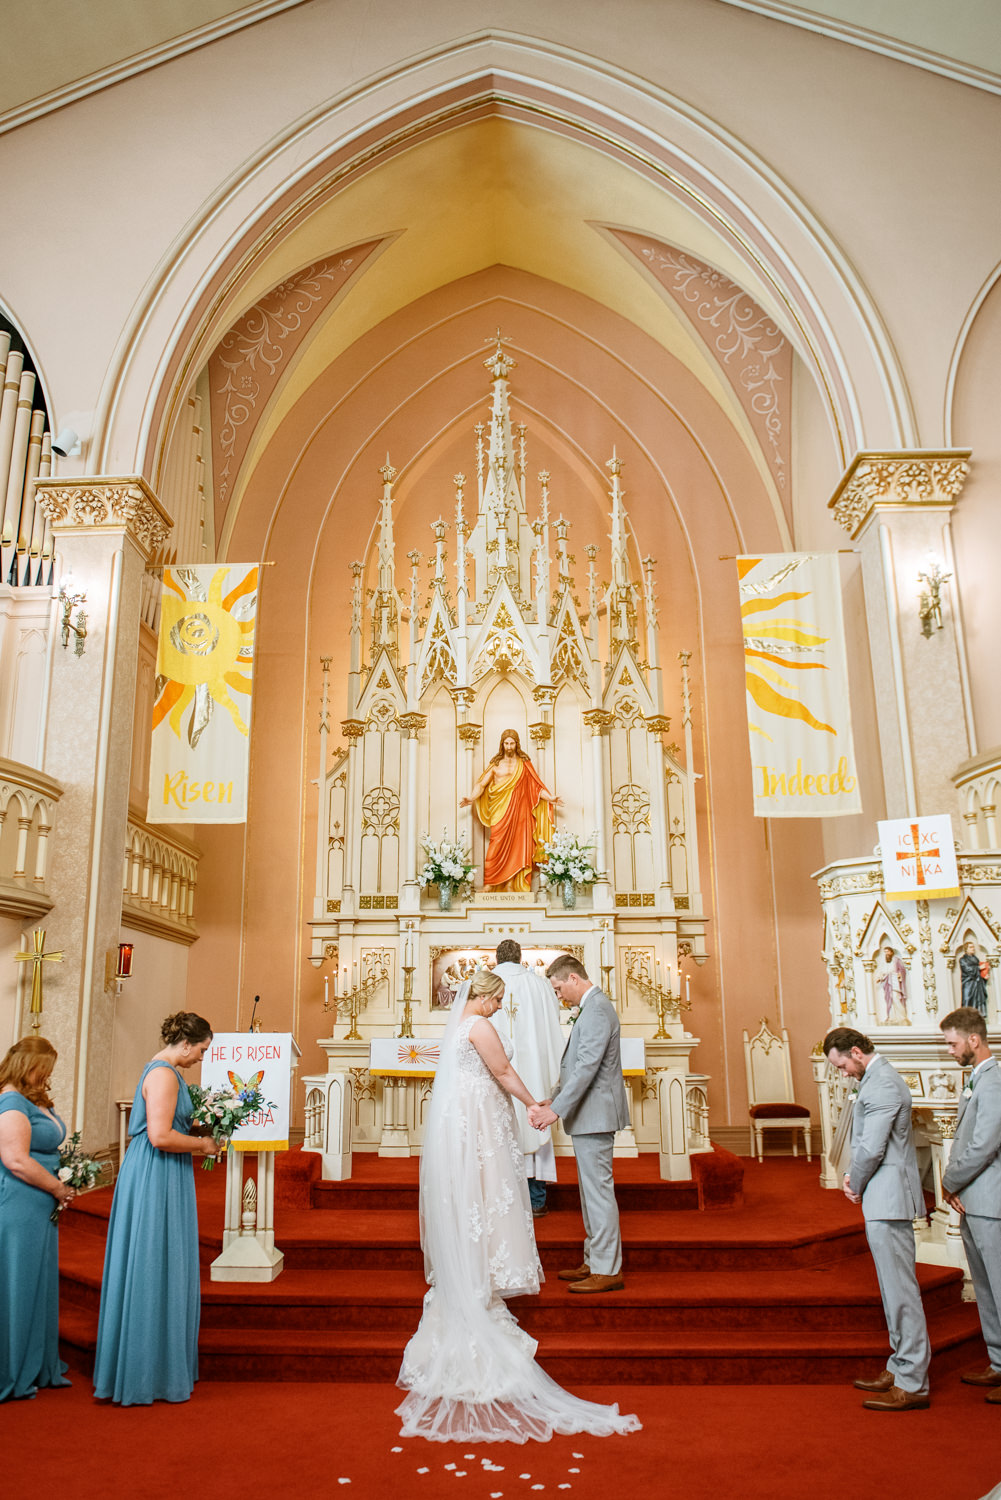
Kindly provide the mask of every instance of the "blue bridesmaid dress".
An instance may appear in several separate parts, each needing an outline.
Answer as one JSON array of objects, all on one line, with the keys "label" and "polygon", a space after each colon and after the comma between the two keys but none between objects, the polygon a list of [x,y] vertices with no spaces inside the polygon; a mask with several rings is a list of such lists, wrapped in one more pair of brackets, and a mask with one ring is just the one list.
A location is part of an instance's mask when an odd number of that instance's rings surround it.
[{"label": "blue bridesmaid dress", "polygon": [[[157,1399],[180,1403],[189,1399],[198,1374],[197,1347],[200,1316],[199,1250],[192,1155],[160,1151],[149,1142],[143,1083],[150,1070],[171,1065],[156,1059],[146,1066],[136,1091],[130,1119],[130,1142],[117,1180],[109,1224],[102,1289],[94,1375],[95,1397],[126,1405],[148,1404]],[[172,1125],[177,1132],[188,1133],[193,1108],[188,1089],[178,1072],[178,1097]]]},{"label": "blue bridesmaid dress", "polygon": [[[55,1201],[50,1193],[21,1181],[0,1164],[0,1401],[16,1397],[33,1397],[39,1387],[67,1387],[71,1383],[63,1377],[67,1367],[58,1356],[58,1229],[50,1220]],[[30,1155],[49,1172],[55,1173],[59,1166],[58,1148],[67,1134],[61,1118],[49,1114],[15,1091],[0,1095],[0,1112],[16,1111],[26,1116],[30,1125]]]}]

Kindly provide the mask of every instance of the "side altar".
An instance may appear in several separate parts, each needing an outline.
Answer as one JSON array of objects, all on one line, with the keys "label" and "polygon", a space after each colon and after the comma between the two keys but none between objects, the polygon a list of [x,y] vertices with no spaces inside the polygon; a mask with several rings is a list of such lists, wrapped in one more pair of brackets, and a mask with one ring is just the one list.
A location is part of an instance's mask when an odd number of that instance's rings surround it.
[{"label": "side altar", "polygon": [[[659,1151],[663,1176],[687,1178],[691,1150],[707,1150],[707,1078],[688,1069],[698,1039],[685,1030],[686,967],[707,957],[695,819],[690,652],[677,653],[682,744],[668,738],[654,558],[643,557],[626,515],[619,458],[609,460],[607,579],[600,576],[598,543],[585,545],[586,571],[578,584],[568,520],[553,515],[549,473],[540,472],[534,520],[529,518],[525,426],[512,424],[509,378],[514,363],[499,337],[486,363],[491,379],[489,419],[475,427],[475,487],[457,473],[446,519],[429,521],[434,548],[422,577],[422,554],[411,550],[405,591],[397,583],[392,466],[387,461],[370,557],[353,563],[350,650],[342,747],[330,752],[330,660],[323,660],[316,879],[309,959],[323,972],[333,1034],[320,1039],[329,1072],[306,1079],[306,1146],[323,1152],[325,1175],[345,1175],[353,1148],[396,1155],[419,1151],[431,1080],[404,1068],[399,1077],[370,1066],[370,1041],[393,1037],[417,1049],[439,1037],[458,983],[506,937],[517,938],[528,961],[543,966],[561,952],[572,952],[614,999],[625,1036],[645,1040],[645,1064],[639,1076],[627,1076],[634,1127],[616,1143],[620,1152]],[[480,871],[490,831],[464,806],[484,767],[512,730],[545,787],[559,797],[557,824],[590,846],[596,879],[575,891],[532,879],[530,890],[429,888],[423,884],[423,838],[444,836],[463,845]]]}]

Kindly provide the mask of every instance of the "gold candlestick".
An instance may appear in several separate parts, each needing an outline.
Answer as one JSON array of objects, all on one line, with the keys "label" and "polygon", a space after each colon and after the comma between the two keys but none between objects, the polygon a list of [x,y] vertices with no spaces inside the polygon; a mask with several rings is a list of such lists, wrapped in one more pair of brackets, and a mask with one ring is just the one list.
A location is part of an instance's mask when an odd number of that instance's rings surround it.
[{"label": "gold candlestick", "polygon": [[358,1019],[360,1014],[366,1007],[381,983],[389,978],[385,962],[377,955],[368,954],[363,958],[363,967],[367,971],[356,988],[347,990],[338,999],[338,1004],[343,1006],[351,1020],[351,1026],[343,1040],[358,1041],[362,1040],[358,1027]]},{"label": "gold candlestick", "polygon": [[404,967],[402,972],[404,980],[403,999],[403,1014],[399,1036],[402,1039],[410,1039],[414,1037],[412,1013],[413,1002],[412,998],[414,966]]},{"label": "gold candlestick", "polygon": [[680,993],[676,996],[672,994],[670,987],[670,969],[668,969],[668,987],[666,991],[652,979],[650,968],[650,956],[645,953],[628,952],[626,956],[626,979],[655,1010],[658,1018],[658,1025],[653,1040],[668,1039],[670,1035],[665,1026],[665,1019],[668,1015],[677,1020],[682,1010],[690,1010],[690,1001],[683,999]]}]

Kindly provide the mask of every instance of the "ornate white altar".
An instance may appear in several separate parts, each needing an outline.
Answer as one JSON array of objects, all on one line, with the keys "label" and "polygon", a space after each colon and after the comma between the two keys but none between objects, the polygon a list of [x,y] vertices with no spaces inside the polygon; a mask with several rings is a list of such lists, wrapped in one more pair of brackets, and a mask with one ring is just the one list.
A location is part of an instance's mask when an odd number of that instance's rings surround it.
[{"label": "ornate white altar", "polygon": [[[507,935],[538,952],[572,951],[607,989],[619,1009],[624,1034],[647,1037],[648,1073],[634,1084],[635,1137],[623,1149],[658,1149],[666,1176],[688,1176],[691,1143],[705,1150],[705,1078],[687,1085],[687,1059],[697,1040],[683,1030],[683,963],[707,957],[695,827],[689,653],[679,653],[684,748],[667,741],[653,558],[640,556],[625,513],[620,460],[611,458],[609,582],[600,582],[597,544],[586,545],[587,568],[579,601],[567,520],[551,515],[550,475],[540,472],[536,518],[527,515],[526,427],[511,425],[508,376],[514,364],[499,338],[486,364],[492,380],[489,422],[475,427],[476,511],[467,523],[467,479],[456,474],[451,523],[435,519],[429,586],[420,583],[421,554],[411,551],[406,597],[398,590],[393,523],[395,469],[385,465],[377,540],[368,563],[354,562],[344,747],[328,767],[329,683],[325,664],[320,735],[321,789],[311,961],[324,968],[329,999],[350,1017],[351,1041],[320,1040],[331,1061],[329,1074],[307,1080],[307,1136],[333,1173],[344,1160],[342,1128],[330,1150],[330,1125],[349,1123],[354,1150],[419,1149],[427,1089],[367,1073],[367,1041],[374,1036],[440,1034],[438,963],[443,954],[486,953]],[[462,839],[482,869],[484,832],[460,804],[508,727],[518,731],[546,785],[561,796],[560,825],[593,842],[598,879],[565,911],[555,888],[521,893],[482,891],[446,910],[419,884],[418,841],[428,831]]]},{"label": "ornate white altar", "polygon": [[[1001,1025],[1001,923],[994,909],[1001,910],[1001,865],[997,856],[974,848],[958,851],[960,897],[886,902],[878,849],[871,858],[834,863],[817,873],[824,918],[823,956],[829,977],[831,1026],[851,1026],[865,1033],[901,1072],[913,1096],[917,1147],[930,1150],[936,1206],[930,1231],[919,1231],[919,1257],[964,1264],[957,1217],[942,1199],[941,1182],[954,1134],[964,1071],[946,1054],[938,1021],[963,1003],[958,959],[968,941],[974,942],[989,966],[987,1024],[992,1035]],[[823,1136],[822,1183],[840,1188],[840,1181],[828,1158],[849,1086],[827,1063],[818,1046],[813,1059]],[[906,1021],[887,1024],[888,1000],[883,981],[888,947],[903,963]]]}]

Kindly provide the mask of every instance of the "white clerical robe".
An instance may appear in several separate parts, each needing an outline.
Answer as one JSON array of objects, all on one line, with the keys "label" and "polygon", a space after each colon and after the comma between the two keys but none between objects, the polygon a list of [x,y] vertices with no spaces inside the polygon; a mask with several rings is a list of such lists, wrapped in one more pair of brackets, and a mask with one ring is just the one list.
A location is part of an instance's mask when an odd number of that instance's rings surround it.
[{"label": "white clerical robe", "polygon": [[[512,1065],[534,1097],[539,1100],[551,1098],[558,1084],[560,1063],[566,1040],[560,1025],[558,1004],[550,982],[544,976],[517,963],[500,963],[493,970],[505,982],[505,992],[501,1009],[491,1018],[499,1033],[511,1040],[513,1047]],[[527,1175],[541,1181],[556,1182],[556,1166],[551,1127],[539,1132],[528,1123],[526,1108],[518,1101],[514,1101],[522,1148],[525,1153]]]}]

